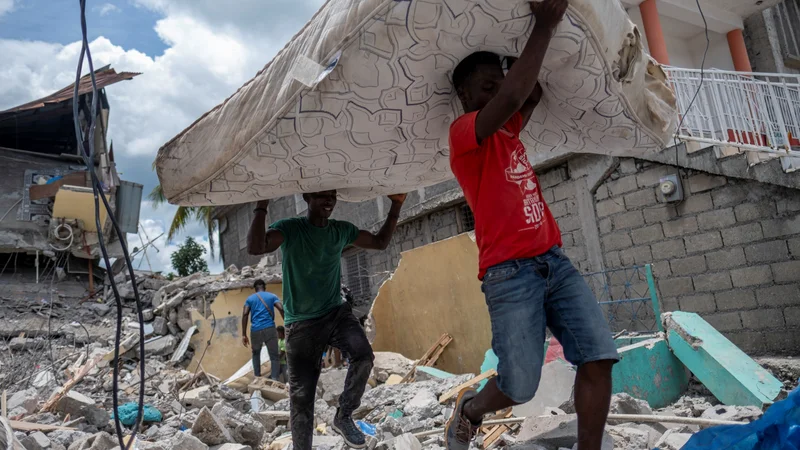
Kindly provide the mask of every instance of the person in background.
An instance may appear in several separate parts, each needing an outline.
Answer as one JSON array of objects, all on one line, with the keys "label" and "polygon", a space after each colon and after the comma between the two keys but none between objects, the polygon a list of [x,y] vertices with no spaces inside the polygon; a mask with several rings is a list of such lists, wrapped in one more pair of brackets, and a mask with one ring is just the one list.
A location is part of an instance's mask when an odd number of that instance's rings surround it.
[{"label": "person in background", "polygon": [[281,303],[277,296],[264,290],[266,286],[263,280],[257,280],[254,284],[255,293],[249,296],[245,302],[242,315],[242,343],[246,346],[251,345],[247,335],[248,319],[252,321],[251,331],[252,341],[252,361],[255,377],[261,377],[261,349],[266,344],[271,364],[270,378],[277,381],[280,373],[280,363],[277,331],[275,327],[274,315],[275,309],[284,317],[284,311]]},{"label": "person in background", "polygon": [[475,52],[459,62],[453,73],[453,84],[466,113],[452,123],[449,136],[451,168],[475,217],[475,231],[479,252],[479,273],[492,325],[492,348],[498,359],[497,376],[489,381],[479,393],[470,388],[459,393],[454,412],[446,425],[445,442],[447,450],[467,450],[486,414],[529,401],[538,390],[544,356],[543,349],[546,327],[550,329],[562,345],[566,358],[577,367],[575,390],[579,450],[600,450],[611,396],[612,366],[619,359],[609,326],[590,288],[561,248],[561,233],[544,199],[538,180],[519,137],[542,96],[543,90],[537,81],[550,42],[568,7],[568,0],[545,0],[530,3],[536,22],[518,60],[504,73],[500,56],[489,52]]},{"label": "person in background", "polygon": [[286,353],[285,338],[285,330],[283,326],[277,326],[276,329],[278,337],[278,346],[280,355],[280,370],[278,382],[286,383],[287,369]]}]

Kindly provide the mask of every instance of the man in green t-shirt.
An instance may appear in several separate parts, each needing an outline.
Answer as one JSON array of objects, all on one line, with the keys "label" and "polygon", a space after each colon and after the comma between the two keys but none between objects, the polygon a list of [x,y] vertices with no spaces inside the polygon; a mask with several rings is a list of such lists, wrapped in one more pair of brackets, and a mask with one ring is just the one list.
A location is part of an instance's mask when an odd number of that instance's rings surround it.
[{"label": "man in green t-shirt", "polygon": [[280,220],[265,228],[268,201],[258,202],[248,236],[248,250],[250,254],[259,255],[282,249],[283,298],[290,397],[290,417],[294,450],[310,450],[312,446],[316,387],[320,374],[323,351],[330,345],[350,354],[350,364],[332,428],[343,437],[348,445],[354,448],[363,448],[366,444],[365,436],[352,420],[352,413],[359,407],[373,364],[373,352],[364,332],[350,305],[341,299],[341,253],[349,245],[367,249],[383,250],[387,248],[396,227],[405,194],[389,195],[392,205],[385,223],[377,234],[359,229],[351,223],[330,218],[337,201],[335,190],[302,195],[308,206],[307,216]]}]

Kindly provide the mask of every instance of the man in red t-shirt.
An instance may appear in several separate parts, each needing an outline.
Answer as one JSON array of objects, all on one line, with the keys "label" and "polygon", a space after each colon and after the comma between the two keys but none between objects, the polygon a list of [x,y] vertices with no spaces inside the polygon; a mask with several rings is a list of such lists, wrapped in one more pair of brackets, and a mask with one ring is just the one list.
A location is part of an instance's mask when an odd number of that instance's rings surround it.
[{"label": "man in red t-shirt", "polygon": [[466,113],[453,123],[450,130],[450,157],[451,167],[475,216],[475,232],[480,254],[479,273],[492,324],[492,348],[498,358],[497,377],[489,381],[480,393],[470,389],[461,392],[446,430],[447,450],[467,450],[485,414],[529,401],[537,391],[544,357],[544,341],[547,326],[563,346],[565,357],[578,367],[575,386],[575,406],[578,417],[578,449],[583,450],[600,450],[611,394],[611,369],[618,356],[608,324],[588,285],[563,252],[560,231],[542,195],[541,188],[519,137],[541,97],[543,91],[536,81],[551,38],[567,7],[567,0],[546,0],[531,4],[536,21],[531,35],[521,55],[504,77],[500,56],[482,51],[468,56],[454,70],[453,81]]}]

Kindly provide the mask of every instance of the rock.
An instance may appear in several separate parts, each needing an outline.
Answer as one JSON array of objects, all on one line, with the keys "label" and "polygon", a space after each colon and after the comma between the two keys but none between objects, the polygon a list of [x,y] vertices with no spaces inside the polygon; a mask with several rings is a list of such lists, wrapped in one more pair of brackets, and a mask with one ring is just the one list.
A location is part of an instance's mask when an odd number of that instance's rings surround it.
[{"label": "rock", "polygon": [[653,448],[649,446],[649,434],[646,432],[638,429],[619,426],[607,426],[605,429],[608,434],[614,439],[614,448],[622,450],[648,450]]},{"label": "rock", "polygon": [[[145,355],[150,356],[171,356],[179,340],[174,336],[168,335],[151,339],[145,342]],[[137,348],[136,346],[138,358],[138,345]]]},{"label": "rock", "polygon": [[613,414],[627,414],[652,415],[653,412],[648,403],[645,401],[634,398],[626,393],[620,393],[612,396],[609,412]]},{"label": "rock", "polygon": [[118,441],[109,434],[105,432],[101,432],[96,434],[77,440],[68,447],[69,450],[110,450],[118,446]]},{"label": "rock", "polygon": [[111,308],[109,305],[102,303],[87,303],[85,307],[89,309],[99,316],[105,316],[110,312]]},{"label": "rock", "polygon": [[385,450],[422,450],[422,446],[419,440],[412,434],[406,433],[386,441],[385,446]]},{"label": "rock", "polygon": [[51,371],[47,370],[36,373],[38,374],[34,375],[33,384],[34,387],[40,389],[45,387],[52,383],[55,383],[55,378]]},{"label": "rock", "polygon": [[198,439],[190,434],[185,432],[179,432],[174,435],[169,444],[169,448],[173,450],[207,450],[209,447]]},{"label": "rock", "polygon": [[706,410],[701,416],[702,418],[720,420],[750,422],[759,418],[763,413],[758,407],[752,406],[739,406],[719,405]]},{"label": "rock", "polygon": [[22,350],[28,347],[31,347],[35,345],[35,340],[24,337],[15,337],[10,340],[8,344],[9,349],[17,351]]},{"label": "rock", "polygon": [[217,446],[211,447],[210,450],[253,450],[250,446],[232,443],[228,443]]},{"label": "rock", "polygon": [[144,322],[149,322],[154,320],[154,314],[152,309],[146,309],[142,311],[142,318]]},{"label": "rock", "polygon": [[7,407],[9,412],[9,417],[13,417],[18,416],[21,412],[24,414],[31,414],[35,413],[38,407],[39,399],[39,395],[37,390],[32,388],[16,392],[8,399]]},{"label": "rock", "polygon": [[[515,444],[511,449],[519,449],[528,448],[525,444],[538,444],[550,448],[571,448],[577,444],[577,414],[564,415],[544,417],[529,417],[523,422]],[[604,432],[602,446],[602,450],[613,450],[614,446],[613,438]]]},{"label": "rock", "polygon": [[318,385],[323,389],[323,399],[330,405],[334,405],[338,404],[338,397],[343,392],[345,379],[347,374],[347,369],[342,368],[340,369],[336,369],[326,370],[321,373]]},{"label": "rock", "polygon": [[229,430],[234,441],[237,443],[249,445],[253,447],[259,447],[266,432],[265,428],[260,422],[249,415],[241,413],[224,402],[218,402],[212,409],[212,413],[222,420],[222,421]]},{"label": "rock", "polygon": [[405,414],[418,416],[423,419],[437,417],[441,412],[443,407],[438,400],[434,393],[429,390],[420,390],[405,406],[403,410]]},{"label": "rock", "polygon": [[398,353],[390,352],[374,352],[374,365],[372,371],[372,377],[381,383],[385,383],[389,376],[393,374],[403,376],[410,371],[414,364],[413,361]]},{"label": "rock", "polygon": [[418,418],[405,416],[397,419],[388,415],[380,425],[380,429],[385,433],[389,433],[393,436],[399,436],[406,433],[412,433],[424,430],[429,425],[433,425],[433,421],[421,422]]},{"label": "rock", "polygon": [[322,398],[317,398],[315,402],[314,409],[315,419],[315,425],[318,425],[324,423],[329,425],[332,424],[336,414],[336,408],[329,406]]},{"label": "rock", "polygon": [[223,423],[206,407],[203,407],[194,422],[191,428],[192,434],[205,444],[210,446],[217,445],[233,441],[233,439]]},{"label": "rock", "polygon": [[192,408],[213,407],[218,401],[217,395],[211,390],[210,386],[202,386],[186,392],[182,397],[182,400],[185,406]]},{"label": "rock", "polygon": [[337,435],[333,435],[331,436],[313,436],[312,443],[312,448],[323,450],[324,449],[342,449],[344,446],[344,439]]},{"label": "rock", "polygon": [[660,438],[656,444],[656,448],[660,450],[680,450],[692,436],[690,433],[680,433],[673,429],[670,429]]},{"label": "rock", "polygon": [[177,325],[170,322],[167,323],[169,334],[176,335],[180,334],[180,330]]},{"label": "rock", "polygon": [[556,360],[544,365],[542,369],[539,386],[534,398],[524,404],[518,405],[513,408],[513,414],[518,417],[529,417],[543,415],[547,407],[558,407],[564,403],[570,401],[573,390],[575,379],[575,370],[570,366],[563,362]]},{"label": "rock", "polygon": [[161,336],[169,334],[168,321],[161,316],[155,317],[153,324],[154,333]]},{"label": "rock", "polygon": [[60,430],[49,432],[48,437],[52,443],[57,443],[65,447],[69,447],[74,442],[78,440],[86,438],[90,436],[89,434],[80,431]]},{"label": "rock", "polygon": [[26,450],[45,450],[51,448],[51,442],[49,438],[40,431],[36,431],[31,433],[20,440],[20,443],[24,446]]},{"label": "rock", "polygon": [[74,418],[84,416],[88,424],[99,427],[103,427],[107,425],[110,419],[109,413],[103,409],[96,406],[93,399],[81,393],[74,390],[69,390],[59,401],[56,406],[56,410],[64,414],[68,414]]}]

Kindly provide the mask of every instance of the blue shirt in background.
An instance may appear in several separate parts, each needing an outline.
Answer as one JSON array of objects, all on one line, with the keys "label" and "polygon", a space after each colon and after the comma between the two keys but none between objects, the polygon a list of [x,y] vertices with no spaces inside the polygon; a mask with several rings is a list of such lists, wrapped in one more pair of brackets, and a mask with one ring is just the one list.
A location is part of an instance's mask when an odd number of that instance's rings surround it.
[{"label": "blue shirt in background", "polygon": [[[251,327],[251,331],[257,331],[275,326],[274,317],[274,304],[280,301],[276,295],[268,292],[258,292],[260,293],[250,295],[246,301],[246,305],[250,307]],[[265,308],[264,303],[268,306],[269,310]],[[259,299],[260,294],[261,300]]]}]

